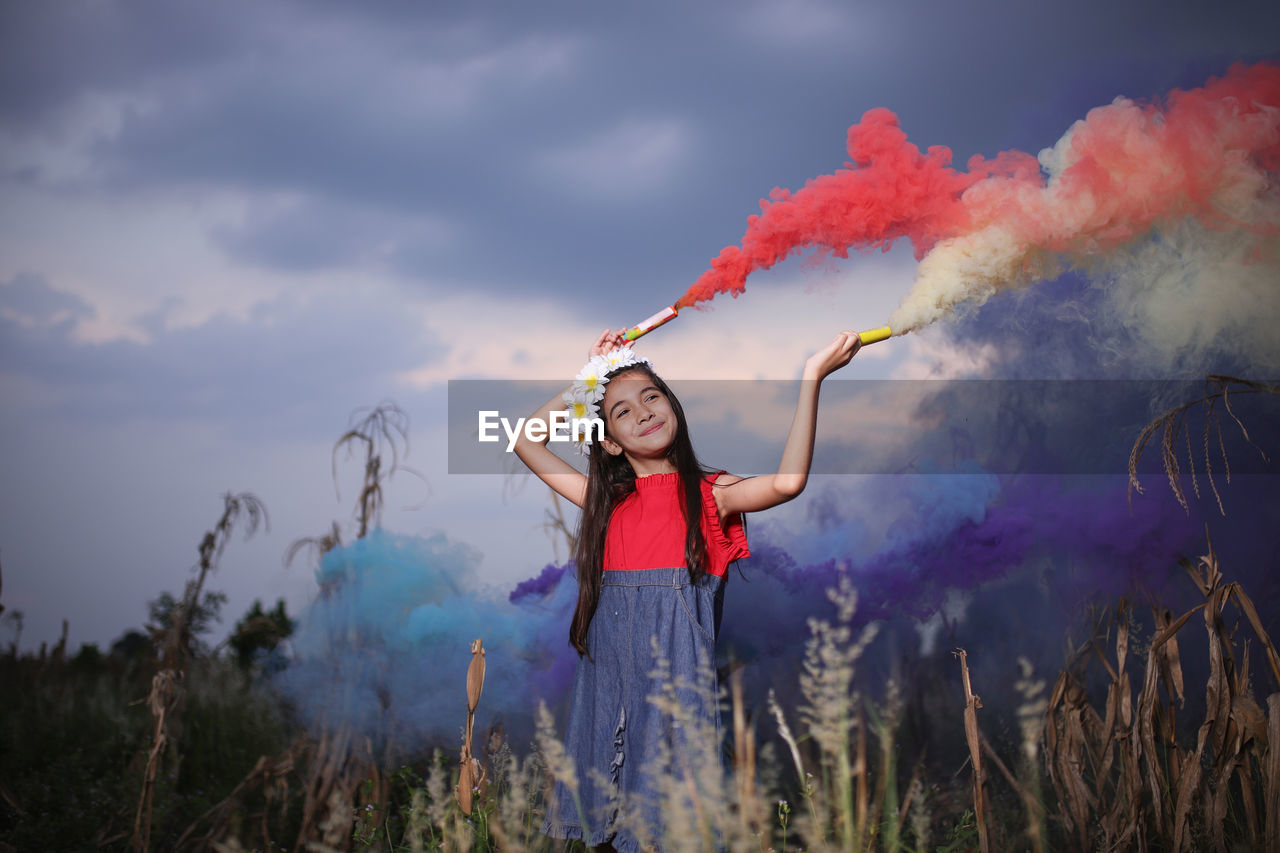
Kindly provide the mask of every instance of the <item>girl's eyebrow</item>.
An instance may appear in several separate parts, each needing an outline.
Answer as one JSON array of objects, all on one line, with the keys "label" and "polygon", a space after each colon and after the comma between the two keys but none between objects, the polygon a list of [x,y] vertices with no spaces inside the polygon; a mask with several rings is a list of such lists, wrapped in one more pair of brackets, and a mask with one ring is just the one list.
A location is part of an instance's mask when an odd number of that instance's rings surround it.
[{"label": "girl's eyebrow", "polygon": [[[636,397],[641,396],[651,390],[660,393],[662,392],[656,386],[651,384],[642,388],[637,392]],[[630,401],[625,399],[616,402],[609,410],[609,416],[613,417],[618,406],[623,405]]]}]

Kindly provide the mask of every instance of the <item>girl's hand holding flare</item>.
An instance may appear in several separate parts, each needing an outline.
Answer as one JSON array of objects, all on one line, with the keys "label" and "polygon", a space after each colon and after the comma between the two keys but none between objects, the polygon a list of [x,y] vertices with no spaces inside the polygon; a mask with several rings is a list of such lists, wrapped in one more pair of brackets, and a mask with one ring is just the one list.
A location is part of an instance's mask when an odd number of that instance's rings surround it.
[{"label": "girl's hand holding flare", "polygon": [[861,347],[861,339],[857,333],[846,330],[837,335],[829,345],[806,360],[803,378],[820,380],[848,364]]},{"label": "girl's hand holding flare", "polygon": [[598,355],[603,355],[624,344],[625,340],[623,334],[625,330],[615,331],[605,329],[588,351],[588,359],[592,358]]}]

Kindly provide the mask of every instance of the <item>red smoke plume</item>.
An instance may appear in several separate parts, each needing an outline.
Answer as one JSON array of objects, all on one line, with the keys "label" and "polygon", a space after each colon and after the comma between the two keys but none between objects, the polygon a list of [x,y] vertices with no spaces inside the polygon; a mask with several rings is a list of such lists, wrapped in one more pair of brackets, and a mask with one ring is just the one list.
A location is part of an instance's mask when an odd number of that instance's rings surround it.
[{"label": "red smoke plume", "polygon": [[974,157],[965,172],[951,167],[951,151],[939,145],[922,154],[899,127],[897,116],[885,109],[873,109],[848,131],[849,164],[834,173],[812,179],[800,190],[774,189],[749,221],[740,245],[726,247],[676,305],[692,306],[722,293],[740,294],[751,271],[770,267],[804,247],[844,259],[850,250],[888,249],[897,239],[909,238],[920,260],[937,247],[957,256],[922,264],[921,278],[947,278],[953,269],[956,282],[918,280],[911,296],[923,304],[895,311],[895,333],[926,325],[961,301],[983,299],[1003,287],[1057,270],[1049,256],[1073,263],[1090,254],[1109,251],[1147,233],[1161,223],[1193,216],[1208,228],[1237,227],[1274,234],[1280,226],[1271,213],[1258,210],[1258,200],[1275,195],[1275,171],[1280,161],[1280,66],[1233,66],[1226,75],[1190,92],[1172,91],[1161,104],[1142,105],[1123,99],[1092,111],[1039,159],[1013,150],[990,160]]}]

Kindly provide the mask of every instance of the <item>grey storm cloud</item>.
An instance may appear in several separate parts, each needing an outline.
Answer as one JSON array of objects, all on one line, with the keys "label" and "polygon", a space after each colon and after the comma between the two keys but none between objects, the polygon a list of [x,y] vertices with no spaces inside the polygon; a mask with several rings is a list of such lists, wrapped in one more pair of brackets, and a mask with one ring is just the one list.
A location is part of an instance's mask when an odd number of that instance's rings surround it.
[{"label": "grey storm cloud", "polygon": [[355,293],[327,299],[281,298],[258,306],[243,320],[220,314],[195,327],[168,328],[159,313],[146,321],[151,341],[144,343],[124,339],[98,344],[75,340],[70,324],[58,319],[68,306],[83,316],[85,305],[28,272],[0,285],[0,377],[24,383],[25,393],[9,396],[10,404],[26,408],[31,415],[54,415],[64,420],[157,422],[201,420],[242,436],[282,430],[300,436],[328,436],[355,406],[375,404],[406,390],[396,382],[395,372],[424,364],[441,355],[444,349],[430,339],[413,315],[387,303],[367,304]]},{"label": "grey storm cloud", "polygon": [[458,228],[448,218],[433,216],[396,216],[378,208],[339,203],[331,200],[307,198],[253,211],[240,223],[218,227],[213,232],[214,239],[227,253],[241,261],[269,268],[306,271],[337,267],[353,267],[383,264],[391,268],[398,267],[407,252],[429,263],[428,259],[446,254],[458,235]]},{"label": "grey storm cloud", "polygon": [[9,128],[44,129],[58,121],[59,113],[70,104],[95,93],[133,91],[149,86],[156,78],[198,73],[242,48],[246,36],[254,31],[220,4],[165,2],[161,0],[144,0],[134,3],[111,2],[50,4],[32,3],[6,3],[0,13],[0,117]]},{"label": "grey storm cloud", "polygon": [[20,272],[7,282],[0,284],[0,311],[8,315],[9,319],[37,327],[44,327],[73,323],[78,320],[92,316],[93,308],[78,296],[51,288],[44,277],[30,272]]},{"label": "grey storm cloud", "polygon": [[[116,197],[141,192],[228,190],[248,199],[250,216],[212,236],[230,256],[244,263],[293,271],[383,264],[413,281],[447,280],[493,294],[542,289],[577,296],[605,291],[620,310],[643,311],[683,290],[723,246],[739,239],[745,219],[773,186],[793,186],[843,165],[844,130],[871,106],[899,110],[908,132],[923,145],[950,144],[961,161],[972,153],[1050,144],[1063,129],[1063,117],[1042,115],[1036,106],[1060,97],[1087,34],[1095,65],[1125,72],[1079,108],[1106,102],[1127,79],[1142,95],[1165,87],[1169,67],[1270,50],[1265,23],[1278,15],[1253,3],[1210,14],[1168,4],[1052,12],[1026,4],[986,3],[980,9],[867,7],[811,2],[792,5],[664,3],[555,10],[507,4],[458,7],[408,2],[356,6],[339,3],[108,3],[75,5],[9,4],[0,37],[0,115],[21,132],[58,135],[60,117],[88,98],[116,99],[118,125],[84,143],[90,165],[79,189]],[[684,129],[665,164],[607,148],[650,143],[627,135],[666,134],[673,125]],[[277,207],[281,195],[295,200],[286,212]],[[621,173],[615,181],[600,173],[611,165]]]},{"label": "grey storm cloud", "polygon": [[[1049,145],[1084,112],[1121,94],[1142,97],[1200,82],[1234,62],[1275,56],[1280,7],[1272,0],[1213,4],[1099,0],[1055,5],[989,0],[960,4],[807,0],[549,4],[227,0],[14,0],[0,5],[0,207],[14,232],[0,282],[0,427],[13,451],[4,458],[5,603],[29,611],[29,637],[54,640],[63,614],[82,638],[104,640],[141,617],[140,602],[171,583],[147,566],[187,566],[212,499],[223,489],[259,488],[289,535],[322,529],[332,514],[328,450],[351,409],[393,396],[421,427],[440,417],[437,391],[415,393],[396,384],[398,372],[433,362],[441,347],[395,299],[410,289],[417,304],[444,285],[499,300],[519,291],[585,317],[646,316],[682,292],[724,245],[740,240],[746,219],[774,186],[794,188],[844,165],[846,129],[872,106],[894,109],[913,142],[951,147],[957,158]],[[272,287],[255,309],[178,328],[164,302],[238,265]],[[139,324],[147,339],[91,343],[81,334],[111,312],[113,293],[129,293],[154,311]],[[447,493],[432,509],[430,524],[460,531],[492,509],[496,487]],[[999,326],[1005,337],[1038,340],[1054,319],[1051,298]],[[274,543],[247,580],[227,581],[244,608],[280,562]],[[1083,358],[1063,331],[1060,350],[1074,359],[1061,376],[1113,372]],[[522,541],[515,527],[477,539],[496,554]],[[449,320],[488,346],[485,316]],[[348,290],[323,290],[315,273],[337,271]],[[1066,280],[1044,296],[1089,297]],[[1012,348],[998,375],[1023,376]],[[170,216],[184,239],[160,247]],[[187,246],[202,275],[182,280]],[[85,233],[117,214],[124,229]],[[68,587],[81,591],[71,613],[61,603]],[[979,319],[991,330],[1000,318],[990,306]],[[209,263],[207,244],[232,261]]]}]

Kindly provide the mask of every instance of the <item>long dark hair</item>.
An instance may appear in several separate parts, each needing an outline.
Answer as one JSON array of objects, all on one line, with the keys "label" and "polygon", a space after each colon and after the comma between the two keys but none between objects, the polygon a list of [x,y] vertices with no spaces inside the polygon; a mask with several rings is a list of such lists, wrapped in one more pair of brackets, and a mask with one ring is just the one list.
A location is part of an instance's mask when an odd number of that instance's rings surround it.
[{"label": "long dark hair", "polygon": [[[635,489],[636,474],[624,455],[613,456],[603,449],[598,440],[593,444],[588,460],[587,489],[578,529],[575,552],[579,590],[578,601],[570,629],[569,643],[582,655],[590,655],[587,646],[587,633],[599,601],[602,578],[605,542],[608,525],[614,507]],[[707,472],[697,460],[690,438],[683,408],[666,383],[645,363],[624,367],[609,375],[610,379],[634,371],[643,372],[667,399],[677,419],[677,430],[667,457],[676,469],[682,485],[682,508],[686,524],[685,561],[691,580],[695,582],[706,574],[707,549],[701,521],[702,503],[702,480]]]}]

